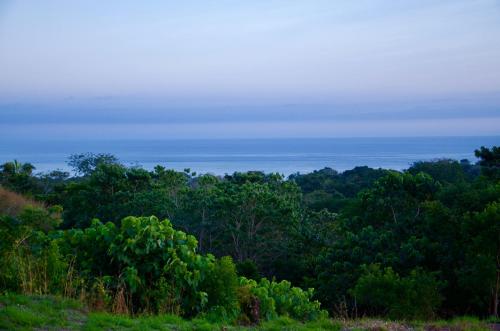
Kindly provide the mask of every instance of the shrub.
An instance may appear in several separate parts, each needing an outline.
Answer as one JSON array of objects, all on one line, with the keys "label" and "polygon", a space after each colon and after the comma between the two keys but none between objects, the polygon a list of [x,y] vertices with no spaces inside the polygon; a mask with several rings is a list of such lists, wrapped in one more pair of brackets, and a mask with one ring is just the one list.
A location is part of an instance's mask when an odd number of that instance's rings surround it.
[{"label": "shrub", "polygon": [[0,186],[0,215],[17,216],[27,205],[43,208],[42,204],[34,201],[19,194],[8,190]]},{"label": "shrub", "polygon": [[234,320],[238,315],[240,310],[237,293],[238,285],[238,278],[235,265],[231,257],[226,256],[221,258],[211,265],[210,269],[201,285],[202,290],[208,294],[208,302],[207,307],[214,311],[218,311],[222,320],[229,319]]},{"label": "shrub", "polygon": [[0,288],[7,290],[20,292],[24,294],[35,294],[62,293],[65,285],[68,267],[66,259],[62,256],[57,242],[45,234],[59,224],[59,218],[61,210],[58,206],[46,209],[38,205],[25,204],[14,216],[0,216],[0,273]]},{"label": "shrub", "polygon": [[[289,281],[276,282],[263,278],[258,282],[241,277],[240,284],[243,288],[248,288],[250,293],[258,299],[259,307],[259,314],[261,319],[270,320],[280,316],[287,316],[304,321],[327,317],[327,311],[321,310],[319,301],[312,300],[314,289],[309,289],[305,291],[297,287],[292,287]],[[244,295],[239,298],[245,298],[245,302],[239,302],[243,307],[249,301]]]},{"label": "shrub", "polygon": [[62,207],[57,205],[46,208],[35,206],[28,205],[23,208],[23,210],[19,213],[18,217],[22,224],[23,225],[35,230],[40,230],[46,233],[58,227],[61,222]]},{"label": "shrub", "polygon": [[265,284],[269,289],[269,295],[275,300],[277,315],[289,315],[290,317],[304,321],[315,320],[321,317],[325,317],[326,312],[321,310],[319,301],[313,300],[312,299],[314,292],[312,288],[306,290],[296,287],[292,287],[290,282],[285,280],[280,282],[270,281],[265,278],[261,280],[261,284]]},{"label": "shrub", "polygon": [[364,273],[358,280],[351,292],[361,306],[368,310],[369,314],[380,315],[387,315],[392,318],[415,319],[424,319],[433,318],[437,309],[441,303],[442,299],[440,289],[443,284],[437,280],[434,274],[426,272],[420,269],[412,270],[409,275],[405,277],[400,277],[391,267],[383,269],[377,263],[364,268]]},{"label": "shrub", "polygon": [[200,290],[200,285],[211,265],[215,263],[215,259],[212,255],[202,256],[196,253],[197,242],[194,237],[173,229],[169,220],[160,221],[155,217],[126,217],[118,228],[111,223],[104,224],[96,220],[92,221],[92,226],[83,230],[71,230],[59,233],[60,239],[66,243],[66,252],[77,256],[77,266],[81,275],[87,279],[87,284],[91,284],[97,277],[107,276],[110,280],[109,287],[115,296],[120,294],[132,312],[160,312],[181,313],[185,315],[193,315],[201,311],[207,302],[207,294]]}]

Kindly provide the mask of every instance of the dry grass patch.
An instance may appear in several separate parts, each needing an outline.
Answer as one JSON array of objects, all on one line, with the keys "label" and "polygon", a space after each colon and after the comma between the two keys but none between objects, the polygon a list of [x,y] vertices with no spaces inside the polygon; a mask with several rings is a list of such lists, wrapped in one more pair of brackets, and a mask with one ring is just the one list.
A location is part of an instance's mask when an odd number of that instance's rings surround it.
[{"label": "dry grass patch", "polygon": [[0,186],[0,215],[17,216],[26,206],[30,206],[44,208],[44,205],[40,203],[14,192],[8,190]]}]

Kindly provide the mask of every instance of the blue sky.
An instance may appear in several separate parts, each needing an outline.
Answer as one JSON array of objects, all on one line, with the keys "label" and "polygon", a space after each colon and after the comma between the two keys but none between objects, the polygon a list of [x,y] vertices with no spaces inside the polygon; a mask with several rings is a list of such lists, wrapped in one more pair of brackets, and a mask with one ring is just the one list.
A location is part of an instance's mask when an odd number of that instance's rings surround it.
[{"label": "blue sky", "polygon": [[0,138],[15,135],[50,138],[123,138],[131,135],[144,138],[310,137],[363,136],[495,135],[500,134],[500,2],[486,0],[342,1],[258,1],[0,1]]}]

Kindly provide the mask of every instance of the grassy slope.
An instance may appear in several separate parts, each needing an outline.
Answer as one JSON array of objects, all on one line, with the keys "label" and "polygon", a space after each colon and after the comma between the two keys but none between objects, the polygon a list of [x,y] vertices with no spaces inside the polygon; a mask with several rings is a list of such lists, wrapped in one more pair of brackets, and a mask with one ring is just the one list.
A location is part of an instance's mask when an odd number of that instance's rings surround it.
[{"label": "grassy slope", "polygon": [[398,323],[373,320],[359,320],[343,323],[332,320],[326,320],[304,324],[287,318],[283,318],[265,323],[258,327],[252,328],[239,327],[214,324],[202,319],[184,320],[176,316],[167,315],[157,316],[146,316],[133,318],[105,313],[88,312],[78,301],[50,297],[11,295],[0,296],[0,330],[180,330],[298,330],[401,330],[452,330],[456,331],[467,330],[491,330],[488,325],[473,319],[460,319],[449,322],[436,322],[426,325],[417,323],[410,326]]},{"label": "grassy slope", "polygon": [[2,215],[15,216],[19,214],[27,205],[29,205],[41,208],[44,207],[42,203],[37,202],[22,195],[8,190],[0,186],[0,214]]}]

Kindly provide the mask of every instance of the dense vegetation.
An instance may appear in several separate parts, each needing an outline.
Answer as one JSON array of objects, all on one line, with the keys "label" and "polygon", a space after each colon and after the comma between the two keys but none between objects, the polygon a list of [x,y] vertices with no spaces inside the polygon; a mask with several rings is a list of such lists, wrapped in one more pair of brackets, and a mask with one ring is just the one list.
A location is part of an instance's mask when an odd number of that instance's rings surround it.
[{"label": "dense vegetation", "polygon": [[72,155],[69,164],[74,168],[76,176],[60,171],[35,175],[33,165],[8,162],[0,167],[0,268],[0,286],[3,291],[30,294],[58,294],[82,300],[95,309],[129,314],[164,313],[242,324],[254,324],[286,315],[302,321],[323,319],[327,313],[341,317],[372,316],[411,319],[426,319],[471,314],[481,317],[498,316],[500,284],[500,147],[475,151],[479,162],[444,160],[416,163],[404,172],[360,167],[340,173],[328,168],[306,174],[295,174],[286,179],[282,175],[257,172],[237,173],[221,177],[208,174],[198,175],[188,170],[178,172],[158,166],[152,171],[122,165],[113,155]]}]

